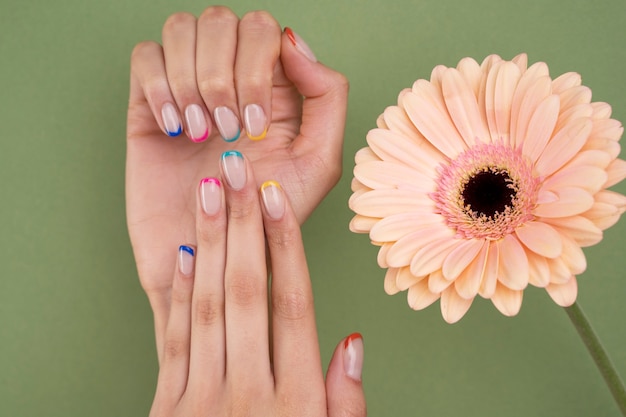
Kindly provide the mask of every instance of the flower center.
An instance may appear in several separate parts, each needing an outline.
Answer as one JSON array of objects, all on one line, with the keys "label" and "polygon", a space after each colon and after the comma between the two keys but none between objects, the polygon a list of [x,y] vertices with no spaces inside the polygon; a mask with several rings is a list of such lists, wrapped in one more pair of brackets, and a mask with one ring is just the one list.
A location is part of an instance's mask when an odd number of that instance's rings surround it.
[{"label": "flower center", "polygon": [[479,215],[483,215],[489,218],[493,218],[496,213],[504,213],[505,209],[513,205],[515,194],[511,179],[506,171],[498,171],[487,170],[478,172],[468,180],[461,194],[466,207]]},{"label": "flower center", "polygon": [[455,231],[460,238],[481,238],[495,240],[513,232],[517,227],[533,218],[532,211],[536,203],[540,179],[534,177],[531,164],[522,156],[521,152],[507,146],[502,142],[487,144],[478,144],[458,156],[447,165],[440,167],[437,189],[430,197],[436,202],[437,210],[444,218],[447,225]]}]

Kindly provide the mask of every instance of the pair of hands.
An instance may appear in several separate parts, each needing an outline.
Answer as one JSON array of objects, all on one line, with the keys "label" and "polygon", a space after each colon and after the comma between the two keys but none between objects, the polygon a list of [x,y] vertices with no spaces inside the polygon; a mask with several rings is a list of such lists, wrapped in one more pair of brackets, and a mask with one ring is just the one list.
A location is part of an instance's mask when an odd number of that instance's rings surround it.
[{"label": "pair of hands", "polygon": [[[336,349],[324,384],[315,329],[313,302],[299,226],[332,188],[341,174],[341,154],[348,86],[345,77],[319,63],[301,38],[289,30],[282,32],[277,22],[267,12],[250,12],[241,19],[225,7],[209,7],[199,18],[183,13],[172,15],[163,26],[163,46],[153,42],[142,42],[133,50],[127,135],[127,222],[142,286],[147,293],[154,315],[160,370],[152,416],[211,414],[229,416],[259,415],[365,416],[365,406],[360,379],[363,343],[358,335],[349,336]],[[265,245],[266,239],[272,271],[269,307]]]}]

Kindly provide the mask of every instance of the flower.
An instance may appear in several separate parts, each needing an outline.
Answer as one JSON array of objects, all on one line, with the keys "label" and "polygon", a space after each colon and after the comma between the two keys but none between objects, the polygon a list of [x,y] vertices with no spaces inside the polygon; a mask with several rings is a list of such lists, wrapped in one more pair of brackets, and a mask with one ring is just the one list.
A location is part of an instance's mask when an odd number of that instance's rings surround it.
[{"label": "flower", "polygon": [[520,311],[524,289],[529,285],[544,288],[559,306],[571,306],[577,297],[577,275],[586,270],[586,258],[581,248],[599,243],[603,236],[602,231],[615,223],[626,209],[626,197],[606,189],[626,178],[626,162],[618,158],[623,126],[611,117],[611,108],[607,103],[591,102],[591,90],[582,84],[580,75],[568,72],[552,80],[547,65],[541,61],[528,67],[526,54],[522,54],[508,62],[493,54],[479,64],[471,58],[463,58],[455,68],[435,67],[429,80],[420,79],[399,94],[398,104],[387,108],[367,136],[368,146],[357,152],[349,206],[356,214],[349,225],[352,232],[369,233],[372,243],[379,246],[378,264],[387,270],[384,282],[386,293],[393,294],[407,289],[409,306],[419,311],[439,299],[443,317],[449,324],[461,320],[477,295],[490,300],[501,313],[511,317]]}]

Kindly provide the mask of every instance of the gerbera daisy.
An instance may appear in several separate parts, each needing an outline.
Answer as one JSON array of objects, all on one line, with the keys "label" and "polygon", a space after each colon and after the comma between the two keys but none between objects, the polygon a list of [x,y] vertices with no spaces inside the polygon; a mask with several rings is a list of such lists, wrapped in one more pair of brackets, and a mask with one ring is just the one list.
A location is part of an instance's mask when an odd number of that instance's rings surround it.
[{"label": "gerbera daisy", "polygon": [[350,224],[351,231],[369,234],[373,244],[380,246],[377,263],[386,269],[385,289],[390,295],[408,289],[408,303],[415,310],[423,309],[439,299],[443,318],[452,324],[462,318],[477,295],[491,300],[497,309],[509,317],[517,314],[521,307],[523,291],[528,285],[545,288],[552,299],[560,306],[571,306],[577,297],[577,275],[586,270],[586,260],[581,248],[598,243],[602,238],[602,231],[615,223],[626,209],[626,197],[606,189],[626,177],[626,162],[617,158],[620,152],[621,123],[611,118],[611,108],[607,103],[591,102],[591,90],[581,84],[581,76],[569,72],[552,80],[547,64],[540,62],[528,67],[526,54],[522,54],[508,62],[493,54],[479,64],[471,58],[462,59],[456,68],[435,67],[429,81],[421,79],[399,94],[398,105],[387,108],[367,136],[368,146],[357,152],[349,207],[356,213]]}]

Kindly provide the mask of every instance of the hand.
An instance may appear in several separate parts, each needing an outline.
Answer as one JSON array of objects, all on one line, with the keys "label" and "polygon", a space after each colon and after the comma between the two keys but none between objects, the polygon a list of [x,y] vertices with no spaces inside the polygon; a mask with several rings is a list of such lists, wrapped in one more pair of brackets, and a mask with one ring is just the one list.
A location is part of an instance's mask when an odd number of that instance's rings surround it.
[{"label": "hand", "polygon": [[[245,153],[259,175],[280,181],[293,204],[296,217],[301,224],[336,183],[341,173],[341,155],[348,87],[345,77],[317,62],[305,43],[289,29],[282,33],[278,24],[267,12],[252,12],[240,19],[226,7],[209,7],[198,19],[186,13],[178,13],[169,18],[163,27],[163,46],[153,42],[142,42],[135,47],[131,61],[130,95],[128,112],[126,189],[128,226],[142,286],[148,295],[154,313],[157,341],[161,339],[169,312],[169,304],[175,258],[171,253],[180,241],[196,243],[194,187],[201,177],[217,175],[218,168],[215,162],[224,150],[234,149]],[[268,132],[263,140],[251,140],[246,136],[261,137],[266,128]],[[237,130],[245,131],[237,141]],[[181,130],[179,137],[167,137]]]},{"label": "hand", "polygon": [[[199,416],[230,417],[260,416],[365,417],[366,411],[361,376],[363,349],[362,339],[356,334],[344,339],[335,351],[324,383],[316,332],[313,298],[299,226],[281,186],[272,180],[263,183],[259,199],[253,172],[246,158],[237,153],[226,153],[222,160],[222,181],[215,178],[204,178],[197,190],[197,250],[185,245],[179,249],[178,266],[173,278],[172,303],[163,346],[163,356],[151,417]],[[268,310],[268,281],[266,259],[273,266]],[[266,258],[266,241],[269,254]]]}]

